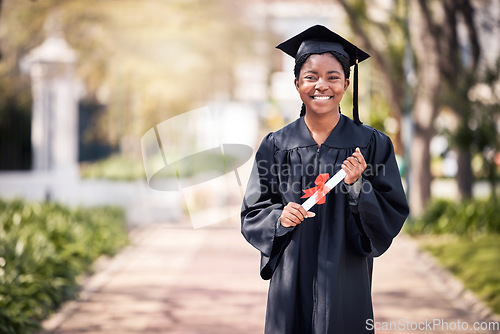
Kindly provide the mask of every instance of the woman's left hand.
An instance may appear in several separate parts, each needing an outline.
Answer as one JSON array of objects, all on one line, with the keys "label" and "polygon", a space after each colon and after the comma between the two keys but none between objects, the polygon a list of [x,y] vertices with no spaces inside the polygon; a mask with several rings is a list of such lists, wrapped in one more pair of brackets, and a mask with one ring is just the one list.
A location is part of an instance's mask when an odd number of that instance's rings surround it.
[{"label": "woman's left hand", "polygon": [[342,163],[342,168],[347,174],[343,181],[347,184],[352,184],[360,178],[365,169],[366,169],[367,165],[363,156],[359,148],[356,148],[355,152]]}]

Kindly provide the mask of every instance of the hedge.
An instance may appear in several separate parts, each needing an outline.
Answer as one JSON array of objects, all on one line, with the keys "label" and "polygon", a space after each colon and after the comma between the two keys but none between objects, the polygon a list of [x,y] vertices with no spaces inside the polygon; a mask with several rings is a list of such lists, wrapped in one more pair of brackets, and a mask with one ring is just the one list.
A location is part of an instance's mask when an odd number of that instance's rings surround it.
[{"label": "hedge", "polygon": [[91,271],[93,262],[101,255],[113,255],[128,243],[123,210],[116,208],[83,208],[71,209],[55,203],[30,203],[20,200],[6,201],[0,200],[0,334],[19,334],[30,333],[41,328],[41,321],[60,306],[65,301],[76,297],[80,288],[79,283],[84,274]]},{"label": "hedge", "polygon": [[496,234],[500,233],[500,217],[498,205],[492,198],[485,198],[483,199],[475,199],[459,202],[443,199],[433,200],[426,209],[425,213],[415,221],[411,221],[405,226],[406,230],[411,234],[431,233],[432,234],[451,234],[463,236],[474,236],[491,233]]}]

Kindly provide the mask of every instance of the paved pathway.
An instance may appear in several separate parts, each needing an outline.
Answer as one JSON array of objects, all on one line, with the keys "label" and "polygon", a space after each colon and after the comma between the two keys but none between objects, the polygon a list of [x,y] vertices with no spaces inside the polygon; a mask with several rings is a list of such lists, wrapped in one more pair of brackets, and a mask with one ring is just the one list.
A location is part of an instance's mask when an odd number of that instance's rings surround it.
[{"label": "paved pathway", "polygon": [[[188,226],[148,225],[132,232],[132,244],[113,259],[101,266],[100,270],[86,282],[81,302],[70,302],[62,311],[45,322],[46,333],[70,334],[83,333],[104,333],[237,334],[263,333],[267,287],[267,282],[261,280],[258,274],[259,254],[242,238],[236,225],[223,228],[209,228],[194,230]],[[430,279],[428,264],[420,259],[411,242],[398,237],[388,253],[376,261],[374,276],[374,305],[378,329],[398,322],[406,324],[405,330],[380,330],[376,333],[476,333],[472,331],[445,331],[438,327],[433,330],[417,331],[410,327],[421,321],[440,319],[452,325],[459,320],[471,325],[479,318],[467,311],[467,304],[454,302],[437,279]]]}]

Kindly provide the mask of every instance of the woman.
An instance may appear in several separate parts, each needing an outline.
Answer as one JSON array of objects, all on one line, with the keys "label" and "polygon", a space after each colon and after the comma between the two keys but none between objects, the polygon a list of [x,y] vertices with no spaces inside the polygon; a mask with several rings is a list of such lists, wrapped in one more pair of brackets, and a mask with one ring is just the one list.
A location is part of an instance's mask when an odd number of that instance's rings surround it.
[{"label": "woman", "polygon": [[[409,212],[390,139],[379,131],[360,123],[357,111],[357,64],[370,56],[324,26],[313,26],[277,47],[296,59],[295,85],[303,104],[300,118],[292,123],[264,138],[256,154],[255,164],[248,185],[242,209],[242,232],[247,241],[261,252],[261,277],[270,280],[266,320],[266,333],[319,333],[341,333],[348,334],[369,333],[367,324],[373,317],[371,295],[372,258],[385,252],[401,228]],[[347,173],[343,182],[327,194],[325,204],[319,202],[307,213],[301,205],[303,193],[322,187],[325,172],[330,177],[341,168]],[[339,104],[350,83],[349,74],[351,65],[355,65],[354,88],[354,121],[341,114]]]}]

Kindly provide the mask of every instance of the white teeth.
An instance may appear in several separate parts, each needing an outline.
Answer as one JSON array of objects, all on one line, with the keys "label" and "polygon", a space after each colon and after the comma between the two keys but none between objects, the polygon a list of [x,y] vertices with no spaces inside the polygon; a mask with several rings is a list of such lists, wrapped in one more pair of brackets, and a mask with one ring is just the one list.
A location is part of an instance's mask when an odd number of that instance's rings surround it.
[{"label": "white teeth", "polygon": [[315,99],[325,100],[330,99],[330,96],[313,96],[314,100]]}]

